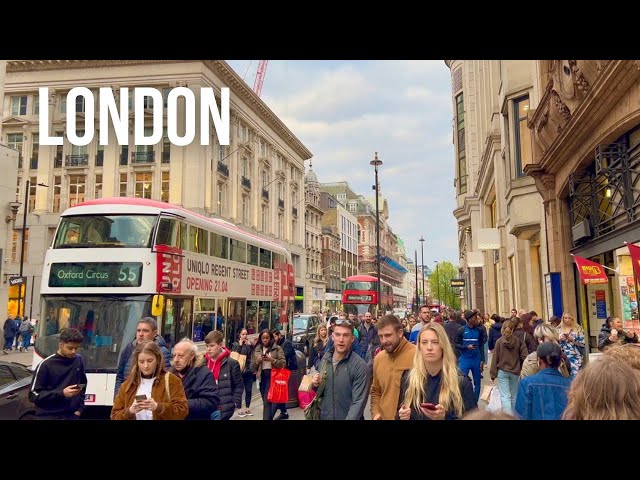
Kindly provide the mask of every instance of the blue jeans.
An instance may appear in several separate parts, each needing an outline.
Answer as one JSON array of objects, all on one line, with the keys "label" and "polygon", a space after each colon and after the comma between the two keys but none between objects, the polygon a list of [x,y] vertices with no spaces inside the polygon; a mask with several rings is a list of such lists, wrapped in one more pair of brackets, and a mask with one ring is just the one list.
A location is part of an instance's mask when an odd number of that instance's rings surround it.
[{"label": "blue jeans", "polygon": [[506,413],[514,415],[519,381],[519,377],[515,374],[500,370],[499,369],[497,378],[498,382],[498,386],[500,393],[500,397],[502,406],[502,410]]},{"label": "blue jeans", "polygon": [[27,332],[22,334],[22,347],[26,350],[29,348],[31,339],[31,333]]},{"label": "blue jeans", "polygon": [[481,380],[480,375],[481,375],[480,366],[481,360],[479,354],[477,358],[472,358],[461,356],[459,360],[459,369],[463,375],[467,376],[470,370],[472,374],[474,387],[474,392],[477,403],[480,395],[481,384]]}]

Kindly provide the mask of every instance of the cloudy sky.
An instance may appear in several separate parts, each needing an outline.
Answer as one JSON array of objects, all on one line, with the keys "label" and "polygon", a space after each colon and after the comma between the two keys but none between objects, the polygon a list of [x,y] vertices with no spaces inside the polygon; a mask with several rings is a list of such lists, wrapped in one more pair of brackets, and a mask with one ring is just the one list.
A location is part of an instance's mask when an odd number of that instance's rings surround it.
[{"label": "cloudy sky", "polygon": [[[376,152],[384,163],[379,169],[380,188],[388,203],[392,230],[404,240],[408,255],[412,258],[417,247],[418,263],[422,263],[419,237],[424,234],[424,264],[432,266],[434,260],[448,260],[457,265],[458,261],[456,222],[452,213],[455,207],[451,88],[449,70],[443,60],[383,61],[296,61],[269,61],[264,81],[261,97],[313,154],[312,164],[320,182],[347,181],[355,192],[373,198],[374,170],[369,164]],[[253,86],[259,60],[227,61],[249,85]]]}]

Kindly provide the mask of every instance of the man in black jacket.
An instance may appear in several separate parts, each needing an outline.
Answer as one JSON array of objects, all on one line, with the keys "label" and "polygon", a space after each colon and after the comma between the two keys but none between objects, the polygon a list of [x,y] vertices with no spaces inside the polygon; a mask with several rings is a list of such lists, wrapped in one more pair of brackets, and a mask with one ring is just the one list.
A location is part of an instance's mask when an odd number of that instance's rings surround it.
[{"label": "man in black jacket", "polygon": [[189,408],[188,420],[209,420],[214,411],[218,410],[220,403],[218,388],[212,373],[207,367],[204,360],[204,355],[199,353],[196,344],[186,337],[174,346],[171,372],[175,374],[182,380]]},{"label": "man in black jacket", "polygon": [[61,330],[59,347],[56,353],[46,358],[38,364],[34,374],[29,395],[30,400],[34,402],[36,406],[35,416],[39,419],[78,419],[84,409],[84,400],[87,380],[82,359],[76,352],[82,345],[83,337],[77,329],[69,328]]},{"label": "man in black jacket", "polygon": [[[291,341],[285,338],[278,329],[274,329],[272,332],[275,344],[281,346],[284,352],[285,358],[285,368],[291,371],[294,371],[298,369],[297,358]],[[279,420],[288,419],[289,417],[286,403],[278,403],[280,404],[275,404],[273,412],[274,414],[279,408],[280,412],[273,420]]]}]

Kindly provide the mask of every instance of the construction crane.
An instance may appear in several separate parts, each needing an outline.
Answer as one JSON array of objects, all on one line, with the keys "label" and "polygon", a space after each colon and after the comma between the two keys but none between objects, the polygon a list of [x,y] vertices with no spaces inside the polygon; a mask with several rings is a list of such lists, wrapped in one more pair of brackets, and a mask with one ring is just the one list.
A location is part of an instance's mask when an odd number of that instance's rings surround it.
[{"label": "construction crane", "polygon": [[268,60],[261,60],[258,66],[255,80],[253,90],[259,98],[260,97],[264,79],[266,72]]}]

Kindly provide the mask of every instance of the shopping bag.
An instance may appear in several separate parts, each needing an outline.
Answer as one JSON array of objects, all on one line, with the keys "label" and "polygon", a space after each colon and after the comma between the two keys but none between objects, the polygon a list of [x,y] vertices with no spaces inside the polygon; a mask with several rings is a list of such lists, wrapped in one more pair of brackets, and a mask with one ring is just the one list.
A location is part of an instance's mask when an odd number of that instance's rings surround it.
[{"label": "shopping bag", "polygon": [[494,387],[493,385],[485,385],[480,396],[480,400],[489,403],[491,393]]},{"label": "shopping bag", "polygon": [[490,399],[488,404],[486,408],[488,412],[498,412],[502,410],[499,388],[492,388],[490,395]]},{"label": "shopping bag", "polygon": [[298,390],[298,394],[297,392],[299,407],[305,410],[309,406],[316,396],[316,392],[312,389],[307,391]]},{"label": "shopping bag", "polygon": [[288,383],[291,371],[285,368],[278,369],[272,368],[271,375],[270,385],[267,396],[267,401],[273,403],[288,403]]},{"label": "shopping bag", "polygon": [[246,355],[242,354],[238,352],[231,352],[230,357],[231,358],[235,359],[239,364],[241,372],[244,372],[246,363]]},{"label": "shopping bag", "polygon": [[312,381],[313,375],[309,374],[303,376],[302,380],[298,389],[298,391],[307,392],[308,392],[312,390]]}]

